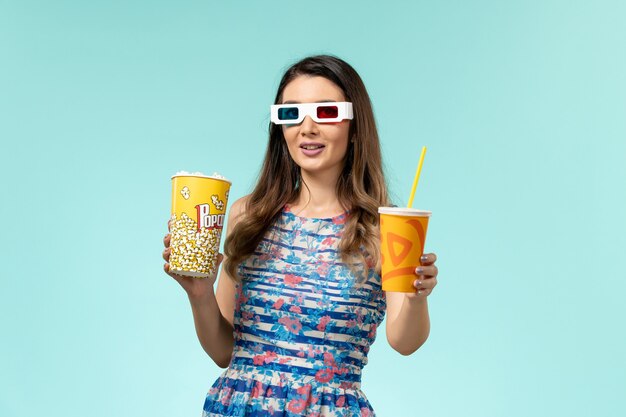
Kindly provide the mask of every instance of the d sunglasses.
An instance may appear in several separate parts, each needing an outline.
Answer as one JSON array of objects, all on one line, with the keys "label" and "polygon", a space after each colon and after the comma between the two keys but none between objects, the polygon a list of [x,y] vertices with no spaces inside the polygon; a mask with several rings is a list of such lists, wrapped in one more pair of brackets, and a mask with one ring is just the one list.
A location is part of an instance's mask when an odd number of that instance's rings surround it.
[{"label": "d sunglasses", "polygon": [[275,105],[271,105],[271,122],[278,124],[300,124],[308,114],[316,123],[324,123],[339,122],[345,119],[353,119],[353,111],[351,102],[323,102],[321,103],[299,103]]}]

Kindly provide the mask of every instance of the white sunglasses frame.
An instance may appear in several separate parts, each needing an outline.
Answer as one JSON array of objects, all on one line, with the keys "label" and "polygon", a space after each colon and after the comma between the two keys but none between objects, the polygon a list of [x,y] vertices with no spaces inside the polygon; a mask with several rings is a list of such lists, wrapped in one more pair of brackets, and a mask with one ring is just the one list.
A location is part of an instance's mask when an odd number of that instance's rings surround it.
[{"label": "white sunglasses frame", "polygon": [[[351,102],[318,102],[314,103],[296,103],[276,105],[271,105],[270,111],[271,113],[271,122],[272,122],[278,125],[289,124],[300,124],[306,116],[310,116],[316,123],[334,123],[339,122],[345,119],[353,119],[353,110]],[[330,119],[318,119],[316,110],[319,106],[328,106],[330,105],[335,105],[338,109],[338,117]],[[278,119],[278,110],[282,108],[288,108],[291,107],[297,107],[299,111],[299,119],[283,120]]]}]

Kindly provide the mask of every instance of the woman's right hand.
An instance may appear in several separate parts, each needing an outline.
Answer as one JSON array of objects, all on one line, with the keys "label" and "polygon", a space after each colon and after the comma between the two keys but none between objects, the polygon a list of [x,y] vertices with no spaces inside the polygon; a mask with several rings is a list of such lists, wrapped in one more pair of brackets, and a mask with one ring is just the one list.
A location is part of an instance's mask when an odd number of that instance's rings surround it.
[{"label": "woman's right hand", "polygon": [[[170,244],[171,236],[169,232],[163,239],[165,248],[163,252],[163,257],[166,262],[164,265],[164,269],[166,273],[177,281],[184,289],[190,299],[201,299],[206,297],[213,293],[213,288],[220,265],[223,259],[221,252],[218,256],[215,275],[203,278],[183,276],[170,272],[170,266],[169,262],[170,252]],[[168,220],[168,233],[170,230],[170,223]]]}]

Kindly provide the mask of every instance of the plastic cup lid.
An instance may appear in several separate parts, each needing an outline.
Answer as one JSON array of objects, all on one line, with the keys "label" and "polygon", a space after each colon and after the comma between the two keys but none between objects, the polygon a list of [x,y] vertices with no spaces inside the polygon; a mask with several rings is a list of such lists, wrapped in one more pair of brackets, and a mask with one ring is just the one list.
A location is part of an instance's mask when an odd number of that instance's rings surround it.
[{"label": "plastic cup lid", "polygon": [[379,207],[378,212],[382,214],[386,214],[406,216],[410,216],[429,217],[432,215],[432,211],[422,210],[412,208],[400,207]]}]

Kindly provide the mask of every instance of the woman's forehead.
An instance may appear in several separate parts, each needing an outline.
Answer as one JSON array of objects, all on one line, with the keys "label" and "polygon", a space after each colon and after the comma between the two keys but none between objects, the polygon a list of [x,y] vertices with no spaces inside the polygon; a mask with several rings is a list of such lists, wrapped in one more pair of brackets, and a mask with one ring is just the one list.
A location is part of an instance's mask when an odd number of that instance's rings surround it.
[{"label": "woman's forehead", "polygon": [[286,85],[282,94],[282,102],[284,103],[288,101],[304,103],[312,102],[333,101],[345,101],[345,97],[342,90],[333,82],[324,77],[316,76],[298,76]]}]

